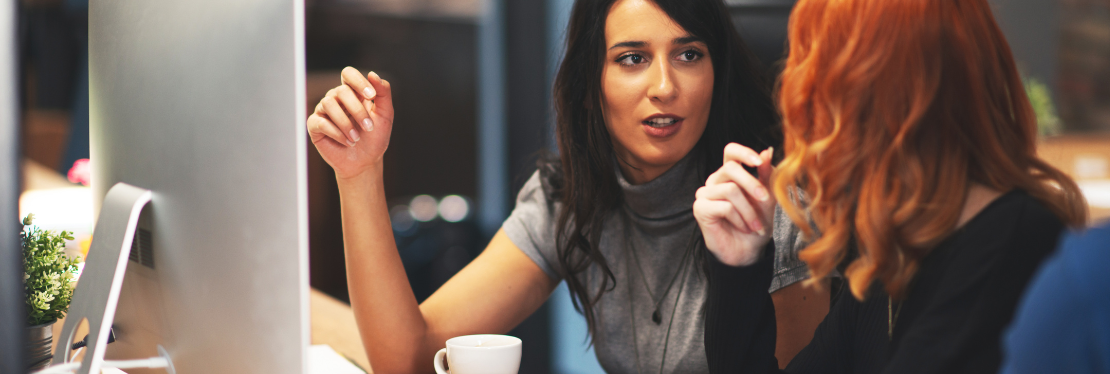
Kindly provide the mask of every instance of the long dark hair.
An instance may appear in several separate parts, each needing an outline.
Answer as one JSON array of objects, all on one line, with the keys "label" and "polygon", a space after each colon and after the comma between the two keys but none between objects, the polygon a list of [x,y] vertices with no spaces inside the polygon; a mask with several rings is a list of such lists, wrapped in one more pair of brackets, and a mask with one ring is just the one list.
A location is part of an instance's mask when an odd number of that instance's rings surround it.
[{"label": "long dark hair", "polygon": [[[566,52],[554,82],[558,160],[541,161],[540,172],[550,201],[560,201],[564,204],[557,217],[557,237],[558,259],[566,273],[565,277],[576,309],[586,317],[591,335],[596,331],[595,305],[603,294],[615,287],[616,280],[598,245],[605,217],[622,204],[622,191],[617,181],[612,143],[602,115],[601,75],[605,58],[605,21],[615,0],[578,0],[574,5],[567,34]],[[738,34],[722,0],[652,0],[681,27],[707,44],[714,69],[714,84],[710,113],[705,131],[692,152],[702,152],[702,177],[707,176],[721,166],[723,149],[729,142],[737,142],[758,151],[779,143],[781,138],[777,115],[770,97],[770,88],[752,56]],[[597,290],[591,290],[579,275],[596,265],[604,276]]]}]

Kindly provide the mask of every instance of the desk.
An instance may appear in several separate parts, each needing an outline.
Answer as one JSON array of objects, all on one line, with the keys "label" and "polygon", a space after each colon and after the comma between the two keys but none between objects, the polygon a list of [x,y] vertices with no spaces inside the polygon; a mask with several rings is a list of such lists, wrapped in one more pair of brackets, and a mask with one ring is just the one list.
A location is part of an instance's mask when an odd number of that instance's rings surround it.
[{"label": "desk", "polygon": [[[310,289],[311,329],[311,344],[327,344],[337,352],[346,357],[368,372],[368,374],[373,374],[370,368],[368,359],[358,331],[353,312],[350,306],[315,289]],[[59,337],[64,323],[64,318],[54,325],[53,330],[54,336]],[[87,327],[81,326],[75,336],[75,341],[87,335]],[[83,357],[83,351],[78,358]],[[57,343],[55,339],[55,350]]]},{"label": "desk", "polygon": [[311,320],[311,344],[326,344],[330,346],[337,352],[347,357],[370,374],[372,374],[366,353],[358,331],[352,308],[347,304],[321,292],[315,289],[311,289],[310,296]]}]

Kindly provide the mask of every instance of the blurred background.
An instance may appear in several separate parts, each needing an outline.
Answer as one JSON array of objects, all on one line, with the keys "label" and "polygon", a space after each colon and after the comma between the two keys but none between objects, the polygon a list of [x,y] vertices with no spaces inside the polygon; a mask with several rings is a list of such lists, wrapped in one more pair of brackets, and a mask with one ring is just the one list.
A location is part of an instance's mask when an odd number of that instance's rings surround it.
[{"label": "blurred background", "polygon": [[[326,91],[339,84],[339,71],[346,66],[375,71],[393,84],[397,117],[386,162],[386,188],[396,240],[416,296],[422,301],[479,253],[511,210],[517,191],[534,169],[537,151],[554,149],[551,85],[561,52],[572,0],[306,0],[307,103],[309,113]],[[993,0],[996,14],[1018,60],[1043,136],[1038,149],[1045,158],[1078,180],[1091,205],[1093,221],[1110,217],[1110,2],[1090,0]],[[87,0],[19,0],[23,168],[28,177],[21,200],[21,215],[31,206],[39,217],[36,223],[47,229],[76,231],[72,252],[87,247],[92,212],[91,195],[81,184],[80,170],[67,181],[72,168],[88,157]],[[542,308],[512,333],[526,340],[521,373],[601,373],[587,344],[585,321],[572,307],[564,284]],[[309,161],[311,286],[341,300],[348,300],[339,215],[339,201],[333,172],[307,142]],[[727,0],[738,29],[770,74],[777,74],[784,49],[786,27],[793,0]]]}]

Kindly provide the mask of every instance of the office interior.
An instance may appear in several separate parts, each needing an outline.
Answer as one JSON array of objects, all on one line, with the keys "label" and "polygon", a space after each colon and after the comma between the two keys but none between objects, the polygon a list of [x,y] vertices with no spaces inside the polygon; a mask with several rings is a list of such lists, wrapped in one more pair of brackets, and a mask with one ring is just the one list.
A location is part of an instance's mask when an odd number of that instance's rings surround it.
[{"label": "office interior", "polygon": [[[510,212],[518,190],[535,169],[537,154],[554,149],[551,88],[572,0],[305,0],[305,105],[307,113],[339,79],[339,71],[345,66],[374,71],[394,84],[397,119],[386,160],[385,181],[396,240],[417,299],[422,301],[478,254]],[[1022,70],[1041,130],[1038,153],[1079,182],[1089,203],[1092,224],[1110,217],[1110,2],[1090,0],[994,0],[996,14]],[[21,179],[20,215],[35,212],[44,228],[76,231],[78,237],[66,250],[76,254],[87,249],[95,207],[88,189],[68,174],[89,155],[88,1],[78,0],[18,0],[18,93],[20,97],[19,136]],[[335,338],[353,348],[335,349],[364,368],[369,368],[349,310],[337,188],[333,172],[307,141],[309,274],[314,306],[335,314],[333,330],[348,330]],[[509,334],[525,340],[521,373],[602,373],[587,343],[585,321],[573,308],[564,284],[540,310]],[[735,21],[770,76],[780,67],[791,0],[727,0]]]}]

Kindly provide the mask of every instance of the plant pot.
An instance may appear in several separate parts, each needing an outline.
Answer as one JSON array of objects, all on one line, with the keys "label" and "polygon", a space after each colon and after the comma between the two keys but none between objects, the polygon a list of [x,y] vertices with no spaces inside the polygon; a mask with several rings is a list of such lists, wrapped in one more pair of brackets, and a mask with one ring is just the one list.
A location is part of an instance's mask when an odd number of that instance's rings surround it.
[{"label": "plant pot", "polygon": [[53,321],[48,323],[27,327],[27,337],[24,344],[25,352],[25,362],[28,364],[29,372],[39,371],[49,365],[53,355],[52,349],[53,339],[53,325],[58,321]]}]

